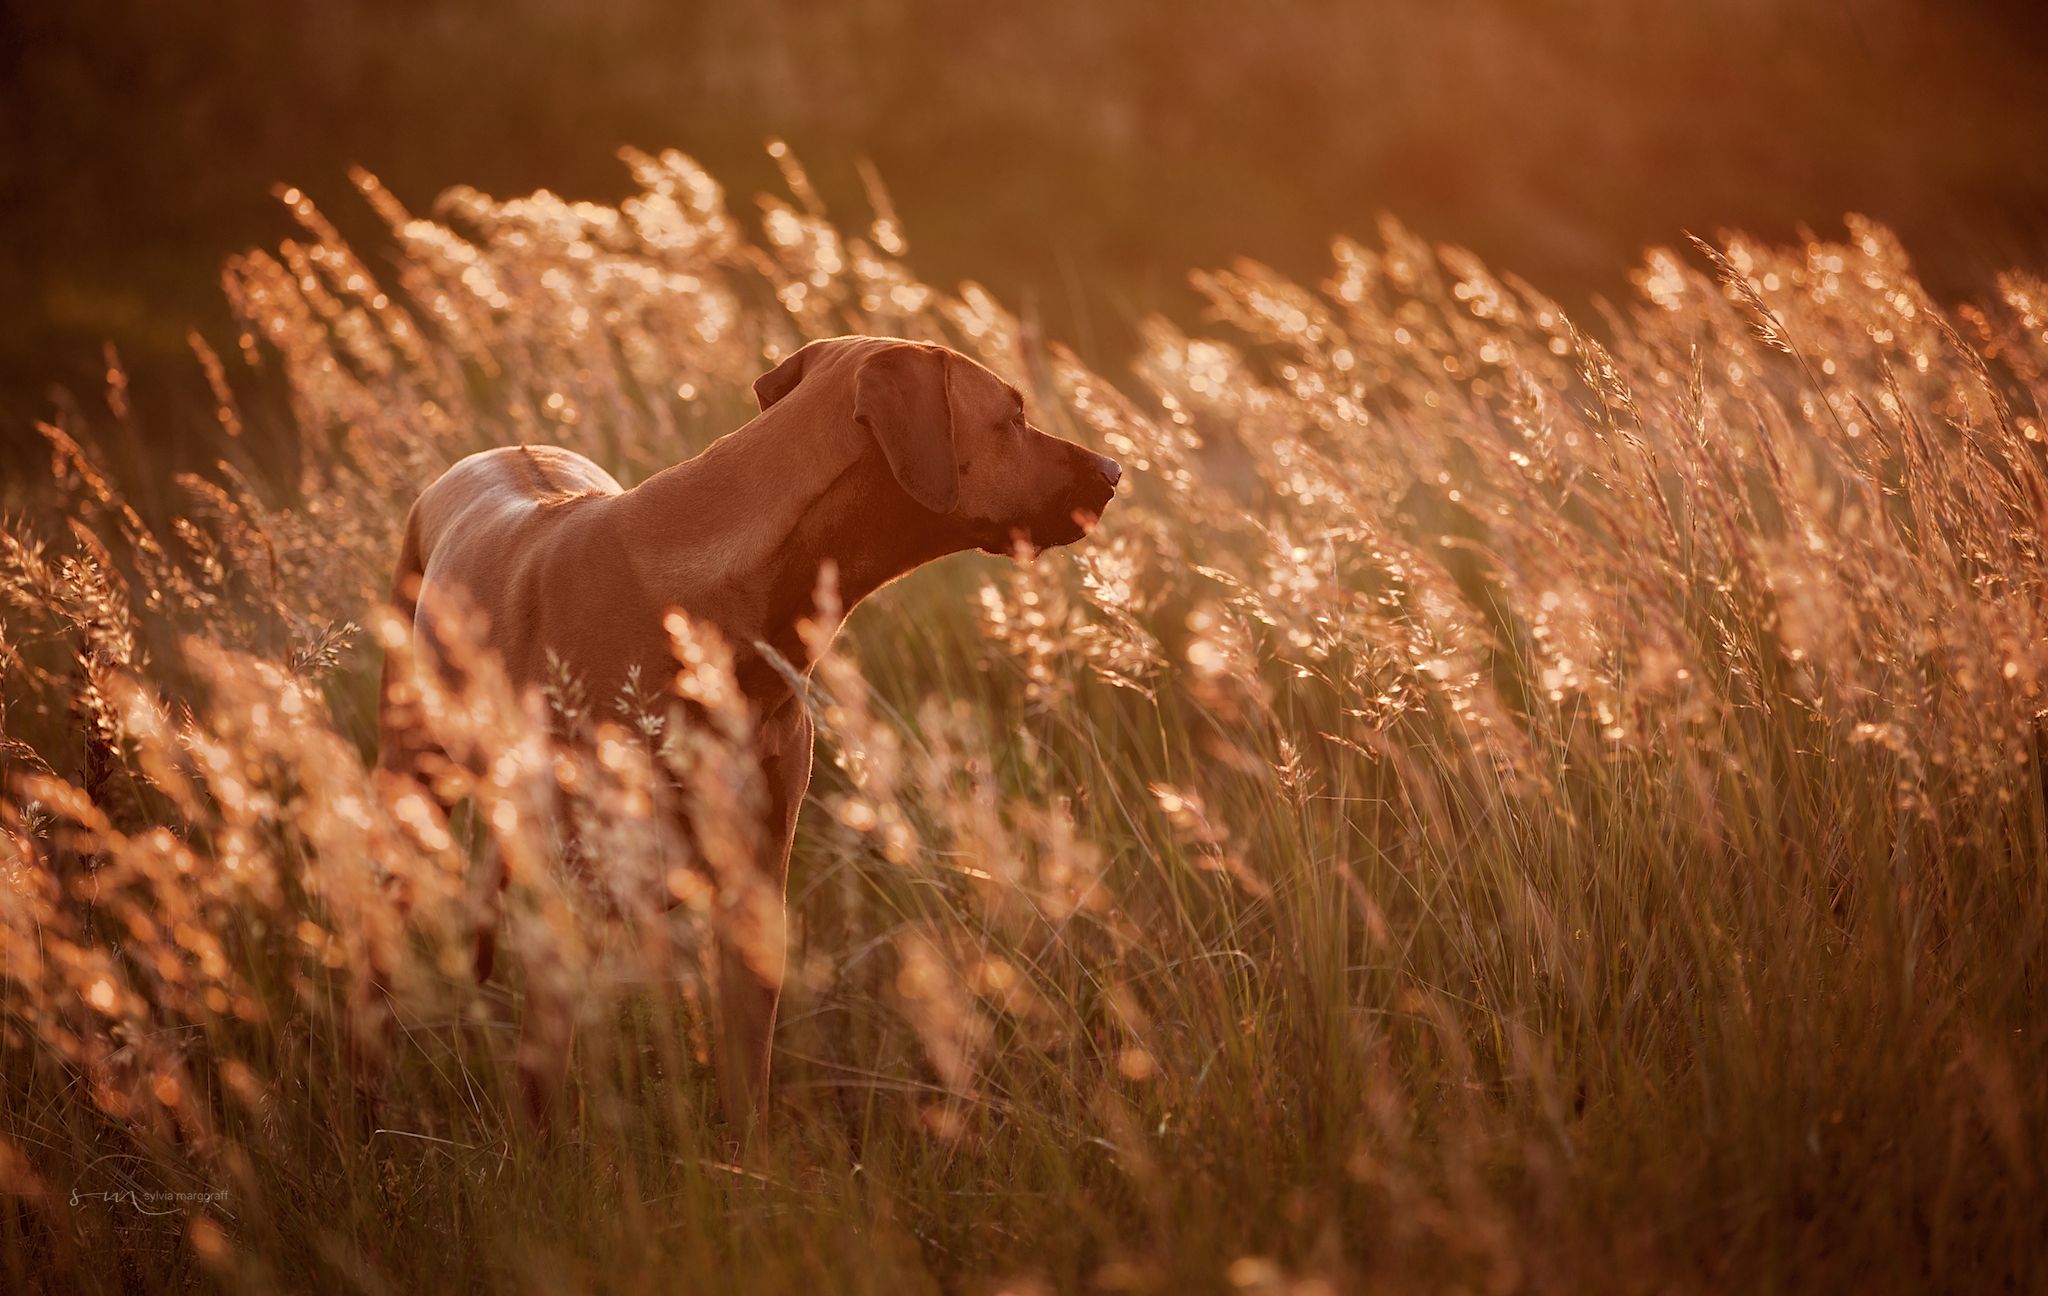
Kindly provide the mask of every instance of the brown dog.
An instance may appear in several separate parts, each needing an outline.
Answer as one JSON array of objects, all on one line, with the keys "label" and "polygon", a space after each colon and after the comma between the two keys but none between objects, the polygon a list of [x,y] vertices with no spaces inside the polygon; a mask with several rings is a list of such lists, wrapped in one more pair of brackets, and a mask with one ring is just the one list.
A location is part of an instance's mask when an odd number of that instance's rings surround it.
[{"label": "brown dog", "polygon": [[[813,663],[797,625],[811,614],[821,567],[834,563],[845,606],[936,557],[975,547],[1000,555],[1079,540],[1112,498],[1121,470],[1115,462],[1029,425],[1020,393],[981,365],[948,348],[885,338],[845,337],[810,343],[754,383],[761,415],[696,456],[627,490],[588,458],[550,446],[507,447],[474,454],[450,468],[412,506],[394,582],[394,602],[420,632],[430,631],[438,592],[452,591],[484,617],[486,640],[515,684],[535,689],[545,681],[550,653],[582,681],[591,697],[614,697],[636,667],[641,679],[668,679],[676,669],[663,615],[673,607],[717,631],[732,649],[768,794],[764,863],[776,896],[782,895],[789,847],[812,767],[812,724],[789,680],[759,643],[806,673]],[[729,1118],[743,1125],[765,1102],[780,975],[763,977],[727,941],[719,949],[719,1084]],[[408,738],[393,719],[388,693],[380,711],[380,765],[405,770]]]}]

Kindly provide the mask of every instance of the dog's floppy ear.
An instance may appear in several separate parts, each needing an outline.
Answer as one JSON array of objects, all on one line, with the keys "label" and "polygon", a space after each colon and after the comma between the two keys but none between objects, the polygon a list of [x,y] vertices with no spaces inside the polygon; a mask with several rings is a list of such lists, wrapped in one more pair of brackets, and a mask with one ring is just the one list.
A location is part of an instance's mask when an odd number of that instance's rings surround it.
[{"label": "dog's floppy ear", "polygon": [[799,384],[812,348],[807,345],[793,352],[772,370],[756,379],[753,386],[760,410],[764,412],[787,395]]},{"label": "dog's floppy ear", "polygon": [[905,343],[889,346],[869,356],[861,366],[856,380],[855,420],[879,445],[898,482],[920,506],[937,513],[949,513],[958,502],[959,480],[954,450],[949,358],[944,348]]}]

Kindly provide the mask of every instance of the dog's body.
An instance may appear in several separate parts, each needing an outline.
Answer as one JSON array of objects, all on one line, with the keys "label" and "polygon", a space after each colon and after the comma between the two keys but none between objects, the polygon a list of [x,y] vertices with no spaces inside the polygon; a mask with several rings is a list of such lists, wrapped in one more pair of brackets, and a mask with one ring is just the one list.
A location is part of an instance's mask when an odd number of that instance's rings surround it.
[{"label": "dog's body", "polygon": [[[596,698],[615,696],[632,676],[660,682],[676,671],[664,615],[677,607],[730,646],[768,796],[762,829],[764,878],[780,896],[793,832],[811,772],[811,723],[783,669],[813,665],[798,623],[811,616],[821,569],[832,563],[845,607],[929,560],[963,549],[1041,548],[1078,539],[1112,496],[1120,472],[1113,462],[1027,426],[1020,396],[991,372],[950,350],[892,339],[842,338],[809,344],[755,383],[761,415],[697,456],[626,490],[588,458],[555,447],[521,446],[480,452],[456,464],[421,495],[409,517],[392,598],[428,648],[437,617],[460,605],[481,615],[486,643],[517,686],[539,688],[556,659]],[[765,1099],[779,975],[764,975],[728,945],[720,954],[720,1083],[730,1119],[745,1121]],[[380,762],[389,772],[409,774],[420,740],[394,718],[390,667],[380,720]]]}]

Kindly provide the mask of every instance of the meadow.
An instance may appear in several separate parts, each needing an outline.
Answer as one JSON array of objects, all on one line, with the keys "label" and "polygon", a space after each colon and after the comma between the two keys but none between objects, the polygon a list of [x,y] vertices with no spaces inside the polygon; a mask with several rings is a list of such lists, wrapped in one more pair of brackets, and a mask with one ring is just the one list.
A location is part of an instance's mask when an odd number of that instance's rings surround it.
[{"label": "meadow", "polygon": [[[1155,318],[1126,371],[1099,374],[981,287],[926,284],[878,184],[868,222],[841,223],[779,146],[785,190],[743,216],[713,177],[678,153],[624,155],[638,193],[616,206],[452,190],[418,216],[366,173],[354,179],[395,249],[373,265],[297,190],[279,193],[302,234],[226,265],[236,345],[192,344],[216,405],[207,452],[188,464],[136,418],[111,351],[103,401],[63,405],[39,428],[50,471],[11,497],[0,539],[4,874],[0,895],[0,1280],[10,1290],[570,1290],[1111,1292],[2025,1290],[2048,1281],[2044,675],[2048,677],[2048,283],[2014,271],[1978,306],[1934,301],[1890,232],[1866,220],[1784,247],[1725,232],[1646,251],[1628,299],[1574,320],[1536,286],[1384,221],[1308,285],[1248,262],[1195,275],[1209,321],[1193,335]],[[418,721],[487,771],[424,796],[369,773],[381,655],[409,649],[381,606],[407,504],[450,461],[492,443],[554,441],[636,481],[746,421],[753,378],[805,339],[851,331],[947,341],[1031,392],[1036,423],[1120,458],[1126,485],[1093,540],[1026,565],[957,556],[870,599],[810,686],[821,759],[795,849],[787,922],[749,917],[790,955],[772,1128],[737,1152],[713,1111],[699,955],[722,920],[660,812],[676,796],[743,857],[751,783],[718,647],[677,626],[678,677],[595,698],[566,676],[547,691],[558,744],[481,664],[459,693],[419,684]],[[573,1132],[539,1140],[513,1114],[519,1004],[536,985],[576,1002]],[[474,856],[508,860],[497,979],[468,976]],[[389,1015],[397,1026],[374,1104],[354,1079]],[[679,693],[716,723],[674,724]]]}]

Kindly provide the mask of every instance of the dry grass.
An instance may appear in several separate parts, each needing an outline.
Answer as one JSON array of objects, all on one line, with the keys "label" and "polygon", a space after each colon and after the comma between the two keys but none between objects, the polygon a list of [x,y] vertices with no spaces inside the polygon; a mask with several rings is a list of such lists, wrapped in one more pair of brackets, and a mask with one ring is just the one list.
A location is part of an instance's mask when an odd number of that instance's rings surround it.
[{"label": "dry grass", "polygon": [[[2015,1289],[2038,1283],[2048,1229],[2043,754],[2048,284],[2013,275],[1996,307],[1944,313],[1884,230],[1852,220],[1846,241],[1651,253],[1634,302],[1583,332],[1532,288],[1386,226],[1376,247],[1339,241],[1331,281],[1311,290],[1249,265],[1203,277],[1214,337],[1154,325],[1125,387],[1089,372],[971,286],[951,295],[917,280],[889,218],[854,238],[823,217],[794,165],[756,240],[709,178],[674,154],[628,157],[644,192],[618,209],[451,192],[427,222],[360,177],[403,249],[385,272],[363,265],[296,193],[304,239],[228,267],[249,375],[202,351],[220,406],[220,468],[168,484],[110,380],[111,423],[51,425],[52,477],[1,534],[7,760],[1,1258],[8,1286],[401,1291],[448,1287],[1100,1291]],[[947,339],[1035,393],[1039,422],[1119,455],[1131,482],[1094,543],[1026,567],[960,557],[876,598],[815,684],[822,764],[797,847],[788,926],[713,906],[652,813],[671,781],[742,859],[746,780],[726,728],[674,726],[667,680],[612,700],[560,680],[548,700],[585,744],[551,748],[483,669],[460,697],[423,691],[421,721],[494,757],[451,823],[422,795],[384,799],[366,777],[381,586],[412,493],[462,452],[523,437],[575,446],[631,481],[742,421],[751,377],[803,337],[850,330]],[[778,1128],[743,1166],[710,1116],[697,955],[722,920],[791,944]],[[536,987],[577,1001],[576,1138],[537,1145],[509,1114],[517,1002]],[[511,864],[497,985],[468,980],[469,859],[489,841]],[[371,1113],[348,1066],[388,1010],[399,1024],[384,1101]],[[678,626],[683,687],[718,710],[719,654]],[[558,805],[595,868],[563,874]],[[287,391],[288,415],[237,404],[255,389]]]}]

